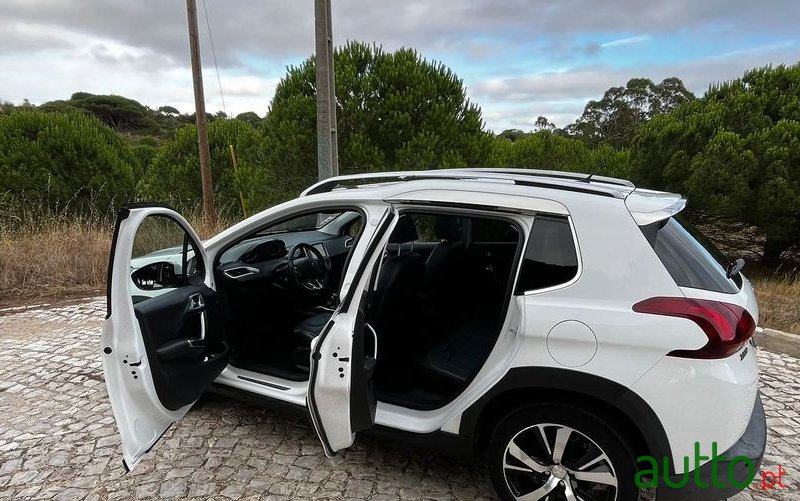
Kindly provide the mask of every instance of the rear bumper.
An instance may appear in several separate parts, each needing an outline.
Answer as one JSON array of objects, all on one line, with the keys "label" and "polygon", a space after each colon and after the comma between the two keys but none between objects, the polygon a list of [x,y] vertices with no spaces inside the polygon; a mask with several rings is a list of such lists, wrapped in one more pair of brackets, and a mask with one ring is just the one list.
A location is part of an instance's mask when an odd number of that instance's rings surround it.
[{"label": "rear bumper", "polygon": [[[695,470],[682,475],[669,476],[671,483],[676,484],[681,482],[688,476],[689,481],[682,488],[670,488],[661,483],[659,484],[657,500],[675,500],[710,501],[728,498],[745,489],[753,479],[752,475],[757,474],[761,465],[766,445],[766,424],[763,406],[759,395],[756,399],[749,423],[742,437],[732,446],[720,455],[716,462],[710,461]],[[740,458],[747,458],[746,462]]]}]

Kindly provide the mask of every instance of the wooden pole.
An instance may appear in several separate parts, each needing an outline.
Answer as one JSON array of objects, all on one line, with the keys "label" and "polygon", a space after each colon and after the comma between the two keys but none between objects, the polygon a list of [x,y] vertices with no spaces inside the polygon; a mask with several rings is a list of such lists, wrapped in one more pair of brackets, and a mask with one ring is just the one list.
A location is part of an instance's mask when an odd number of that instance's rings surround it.
[{"label": "wooden pole", "polygon": [[199,154],[203,204],[203,212],[205,223],[213,228],[216,224],[217,217],[214,205],[212,176],[210,164],[210,155],[201,64],[198,33],[196,0],[187,0],[187,11],[192,73],[193,79]]},{"label": "wooden pole", "polygon": [[337,133],[336,104],[331,9],[331,0],[314,0],[315,4],[316,80],[317,104],[318,173],[318,179],[321,180],[338,175],[338,156]]}]

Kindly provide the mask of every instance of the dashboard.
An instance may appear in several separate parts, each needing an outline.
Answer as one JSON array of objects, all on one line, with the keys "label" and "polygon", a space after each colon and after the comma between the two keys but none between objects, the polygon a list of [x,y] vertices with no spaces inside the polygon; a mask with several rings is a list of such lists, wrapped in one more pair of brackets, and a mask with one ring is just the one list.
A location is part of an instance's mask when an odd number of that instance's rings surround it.
[{"label": "dashboard", "polygon": [[319,251],[325,258],[330,260],[335,267],[341,257],[342,263],[353,244],[353,238],[347,235],[338,236],[316,230],[291,232],[258,236],[236,244],[221,255],[216,271],[227,279],[239,282],[255,280],[272,279],[282,283],[283,279],[282,273],[286,267],[289,250],[298,243],[306,243],[311,245]]}]

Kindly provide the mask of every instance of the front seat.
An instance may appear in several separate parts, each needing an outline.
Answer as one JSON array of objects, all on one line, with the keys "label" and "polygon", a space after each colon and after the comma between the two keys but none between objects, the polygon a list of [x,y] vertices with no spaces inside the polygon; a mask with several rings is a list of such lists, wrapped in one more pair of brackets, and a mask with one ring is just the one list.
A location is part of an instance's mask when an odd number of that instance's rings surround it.
[{"label": "front seat", "polygon": [[[412,318],[417,295],[424,276],[425,266],[423,259],[417,254],[410,252],[388,256],[380,266],[380,274],[377,278],[375,292],[372,297],[370,318],[377,332],[381,333],[382,339],[390,339],[390,332],[402,331]],[[309,367],[310,343],[321,332],[333,313],[327,311],[318,313],[299,322],[294,328],[295,348],[292,354],[293,364],[306,371]],[[400,217],[389,239],[389,243],[401,245],[417,240],[418,236],[413,219],[409,216],[405,215]]]},{"label": "front seat", "polygon": [[[374,326],[384,340],[391,340],[397,337],[391,333],[404,331],[414,316],[425,272],[425,264],[423,258],[412,250],[406,253],[400,253],[387,257],[382,264],[377,279],[371,305],[370,318]],[[389,238],[389,244],[397,244],[399,249],[404,244],[416,241],[419,237],[412,216],[402,215]]]}]

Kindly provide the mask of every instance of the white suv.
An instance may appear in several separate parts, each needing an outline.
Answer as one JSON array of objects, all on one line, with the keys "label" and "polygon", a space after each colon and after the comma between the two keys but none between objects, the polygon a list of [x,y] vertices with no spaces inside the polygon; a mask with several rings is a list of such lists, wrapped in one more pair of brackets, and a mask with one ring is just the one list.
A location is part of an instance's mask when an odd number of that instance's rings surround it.
[{"label": "white suv", "polygon": [[307,411],[328,457],[353,444],[356,433],[373,430],[463,457],[484,458],[502,500],[635,500],[646,486],[656,486],[659,499],[720,499],[743,489],[760,465],[766,441],[765,420],[758,392],[758,367],[751,340],[759,314],[751,285],[739,272],[741,262],[729,264],[678,216],[686,201],[678,195],[639,189],[626,181],[582,174],[518,169],[457,169],[338,177],[314,185],[296,199],[256,214],[203,243],[182,216],[164,206],[137,203],[120,210],[111,253],[108,287],[108,311],[101,347],[108,392],[121,436],[125,467],[131,469],[207,389]]}]

